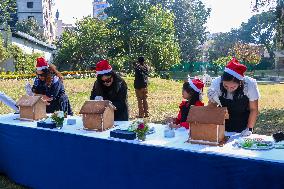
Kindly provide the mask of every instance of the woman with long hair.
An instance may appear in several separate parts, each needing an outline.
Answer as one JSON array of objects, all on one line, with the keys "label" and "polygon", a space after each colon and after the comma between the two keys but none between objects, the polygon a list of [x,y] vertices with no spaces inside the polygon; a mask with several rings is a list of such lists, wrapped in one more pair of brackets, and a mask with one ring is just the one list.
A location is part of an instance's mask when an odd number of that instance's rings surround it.
[{"label": "woman with long hair", "polygon": [[60,72],[56,69],[55,65],[51,64],[48,64],[48,63],[45,59],[41,57],[42,58],[37,58],[36,72],[37,76],[34,81],[34,84],[32,88],[32,92],[39,95],[42,95],[44,100],[47,102],[47,108],[46,106],[47,113],[53,113],[56,111],[62,111],[68,114],[69,115],[73,115],[73,114],[68,97],[65,92],[64,86],[63,83],[63,78]]}]

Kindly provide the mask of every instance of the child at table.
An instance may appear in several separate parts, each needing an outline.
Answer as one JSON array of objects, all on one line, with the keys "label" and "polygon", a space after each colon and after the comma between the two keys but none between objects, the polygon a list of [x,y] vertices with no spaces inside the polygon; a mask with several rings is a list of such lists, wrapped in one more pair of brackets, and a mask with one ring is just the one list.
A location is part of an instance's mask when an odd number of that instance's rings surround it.
[{"label": "child at table", "polygon": [[176,128],[183,127],[187,129],[189,129],[189,123],[185,121],[187,121],[187,119],[190,108],[192,105],[197,106],[204,106],[204,103],[201,102],[201,95],[203,90],[204,84],[201,80],[197,79],[193,79],[192,81],[189,77],[188,81],[183,84],[182,93],[183,100],[179,107],[179,112],[177,118],[171,119],[170,127],[172,128]]}]

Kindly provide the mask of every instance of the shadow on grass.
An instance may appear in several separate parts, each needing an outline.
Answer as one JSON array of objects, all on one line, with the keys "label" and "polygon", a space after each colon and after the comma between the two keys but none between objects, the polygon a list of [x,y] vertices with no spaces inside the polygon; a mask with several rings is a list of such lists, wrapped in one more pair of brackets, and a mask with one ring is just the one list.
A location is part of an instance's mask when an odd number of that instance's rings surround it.
[{"label": "shadow on grass", "polygon": [[258,118],[254,132],[258,134],[269,135],[270,135],[279,131],[284,131],[284,109],[262,109],[260,113],[258,117]]}]

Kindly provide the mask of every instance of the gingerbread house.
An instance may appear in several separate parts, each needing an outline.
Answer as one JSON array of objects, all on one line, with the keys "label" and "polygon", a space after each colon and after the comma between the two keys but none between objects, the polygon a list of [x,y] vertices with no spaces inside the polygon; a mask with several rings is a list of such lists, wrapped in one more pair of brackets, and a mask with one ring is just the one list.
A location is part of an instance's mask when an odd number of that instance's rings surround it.
[{"label": "gingerbread house", "polygon": [[229,114],[228,113],[227,108],[222,107],[198,106],[192,106],[189,112],[188,119],[190,123],[190,133],[189,142],[192,143],[202,144],[215,145],[220,145],[225,142],[225,120],[229,118]]},{"label": "gingerbread house", "polygon": [[116,108],[110,101],[106,100],[90,100],[85,102],[80,111],[80,115],[81,113],[83,117],[83,122],[84,128],[91,130],[102,131],[112,128],[114,124],[114,112]]},{"label": "gingerbread house", "polygon": [[19,106],[20,110],[20,119],[23,120],[39,120],[47,117],[46,114],[46,105],[41,96],[31,96],[25,95],[18,100],[17,105]]}]

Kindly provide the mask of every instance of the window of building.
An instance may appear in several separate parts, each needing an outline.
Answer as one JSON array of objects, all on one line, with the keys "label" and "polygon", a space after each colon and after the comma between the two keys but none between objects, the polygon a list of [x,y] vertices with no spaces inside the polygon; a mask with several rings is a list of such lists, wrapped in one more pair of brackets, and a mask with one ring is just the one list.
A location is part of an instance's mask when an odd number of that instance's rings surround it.
[{"label": "window of building", "polygon": [[33,8],[33,2],[27,2],[27,8]]}]

